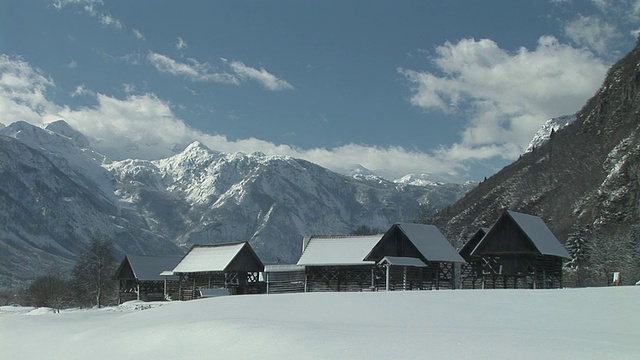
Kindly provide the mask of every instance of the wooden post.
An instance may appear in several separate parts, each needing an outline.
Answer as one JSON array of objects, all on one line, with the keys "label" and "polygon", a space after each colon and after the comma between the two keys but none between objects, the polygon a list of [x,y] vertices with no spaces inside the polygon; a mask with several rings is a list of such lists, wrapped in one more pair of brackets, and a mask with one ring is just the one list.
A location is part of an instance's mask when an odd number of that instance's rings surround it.
[{"label": "wooden post", "polygon": [[140,300],[140,288],[139,281],[136,285],[137,291],[136,289],[137,295],[137,300]]},{"label": "wooden post", "polygon": [[407,268],[405,265],[403,268],[403,290],[407,291]]},{"label": "wooden post", "polygon": [[373,266],[371,269],[371,290],[374,290],[375,286],[375,274]]},{"label": "wooden post", "polygon": [[264,272],[264,275],[266,287],[266,294],[269,294],[269,274],[268,272]]},{"label": "wooden post", "polygon": [[386,265],[386,291],[389,291],[390,289],[390,265],[388,262]]},{"label": "wooden post", "polygon": [[439,290],[441,269],[441,263],[439,262],[437,262],[436,277],[436,290]]}]

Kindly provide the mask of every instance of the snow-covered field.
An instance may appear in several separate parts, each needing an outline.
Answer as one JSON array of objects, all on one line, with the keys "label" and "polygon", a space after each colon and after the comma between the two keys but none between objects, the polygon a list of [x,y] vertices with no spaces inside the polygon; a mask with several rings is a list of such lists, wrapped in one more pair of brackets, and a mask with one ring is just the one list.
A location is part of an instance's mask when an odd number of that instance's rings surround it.
[{"label": "snow-covered field", "polygon": [[550,290],[492,290],[355,293],[329,293],[273,295],[231,296],[165,304],[126,303],[122,306],[97,310],[69,310],[56,314],[47,309],[0,307],[0,359],[11,359],[243,359],[595,359],[640,359],[640,287],[601,288]]}]

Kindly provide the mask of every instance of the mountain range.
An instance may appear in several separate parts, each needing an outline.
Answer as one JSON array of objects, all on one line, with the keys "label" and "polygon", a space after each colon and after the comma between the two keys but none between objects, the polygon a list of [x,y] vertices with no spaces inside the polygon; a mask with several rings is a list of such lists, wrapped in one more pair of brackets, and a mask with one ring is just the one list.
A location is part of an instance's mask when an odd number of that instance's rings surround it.
[{"label": "mountain range", "polygon": [[584,266],[589,266],[594,285],[602,285],[608,273],[621,270],[623,275],[636,280],[640,279],[640,93],[640,41],[631,52],[611,67],[601,87],[576,115],[550,121],[540,131],[527,152],[516,161],[481,183],[458,202],[423,220],[435,224],[459,247],[480,227],[490,226],[504,208],[541,216],[574,257],[573,266],[580,257]]},{"label": "mountain range", "polygon": [[68,269],[93,237],[111,240],[119,254],[160,255],[182,254],[193,244],[249,241],[264,262],[295,262],[300,254],[303,235],[347,234],[362,226],[385,231],[393,223],[418,219],[438,226],[452,243],[459,248],[479,227],[490,226],[505,208],[540,216],[574,256],[570,266],[588,268],[592,284],[601,284],[611,271],[623,271],[623,277],[640,279],[640,44],[610,69],[600,89],[577,114],[549,120],[534,137],[529,148],[519,159],[481,183],[451,184],[434,181],[428,174],[410,175],[396,181],[382,180],[359,166],[350,176],[339,174],[306,161],[285,156],[269,156],[259,153],[218,153],[196,141],[171,157],[158,160],[110,159],[92,146],[97,140],[88,138],[61,120],[39,127],[19,121],[0,128],[0,288],[15,288],[42,273]]},{"label": "mountain range", "polygon": [[119,254],[158,255],[182,254],[193,244],[249,241],[264,262],[295,262],[300,256],[302,237],[314,234],[347,234],[362,226],[383,230],[398,221],[412,221],[452,203],[473,187],[474,183],[456,184],[428,181],[426,174],[408,176],[395,182],[374,176],[362,169],[349,176],[338,174],[310,162],[285,156],[269,156],[259,153],[218,153],[196,141],[172,157],[153,161],[137,159],[113,160],[95,150],[91,140],[61,120],[40,127],[18,121],[0,129],[0,288],[14,288],[40,274],[68,269],[75,262],[75,257],[94,238],[111,240]]}]

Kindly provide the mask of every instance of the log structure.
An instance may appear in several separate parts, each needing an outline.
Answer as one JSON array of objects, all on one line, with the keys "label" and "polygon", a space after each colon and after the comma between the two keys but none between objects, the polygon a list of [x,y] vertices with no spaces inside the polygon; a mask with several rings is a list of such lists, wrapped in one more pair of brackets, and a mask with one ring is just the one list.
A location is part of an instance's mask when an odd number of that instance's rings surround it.
[{"label": "log structure", "polygon": [[381,239],[382,234],[366,236],[313,236],[303,239],[303,252],[297,264],[305,267],[305,292],[350,291],[359,291],[370,290],[375,287],[377,272],[374,261],[365,261],[364,258],[373,247]]},{"label": "log structure", "polygon": [[364,261],[373,261],[385,275],[375,286],[389,290],[399,289],[403,290],[424,289],[455,289],[455,263],[464,263],[463,259],[439,230],[433,225],[402,223],[393,225],[365,257]]},{"label": "log structure", "polygon": [[261,286],[259,282],[259,274],[264,271],[264,265],[247,241],[238,243],[231,243],[211,245],[194,245],[180,261],[173,270],[174,274],[179,276],[179,296],[181,300],[188,300],[202,297],[201,289],[216,289],[223,288],[228,289],[230,294],[244,294],[261,292]]},{"label": "log structure", "polygon": [[467,241],[459,251],[459,255],[467,262],[461,265],[460,278],[460,289],[477,289],[482,287],[483,261],[481,257],[471,255],[471,253],[489,230],[489,228],[482,227]]},{"label": "log structure", "polygon": [[502,213],[498,219],[471,252],[471,256],[482,260],[482,288],[559,288],[563,287],[562,278],[562,270],[563,260],[571,257],[540,217],[507,210]]},{"label": "log structure", "polygon": [[118,304],[132,300],[154,301],[167,300],[177,297],[178,289],[178,277],[174,276],[164,276],[160,274],[165,271],[173,269],[182,258],[178,256],[150,256],[126,255],[117,270],[115,276],[118,286]]},{"label": "log structure", "polygon": [[304,292],[305,286],[305,267],[296,265],[275,264],[273,265],[265,265],[265,269],[263,275],[263,280],[265,284],[265,291],[267,294],[290,293]]}]

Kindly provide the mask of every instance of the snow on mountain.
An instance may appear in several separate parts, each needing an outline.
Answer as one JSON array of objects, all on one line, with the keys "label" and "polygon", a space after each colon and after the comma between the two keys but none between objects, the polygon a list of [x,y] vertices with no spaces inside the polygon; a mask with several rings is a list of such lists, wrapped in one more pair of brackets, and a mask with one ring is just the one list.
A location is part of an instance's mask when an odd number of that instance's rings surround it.
[{"label": "snow on mountain", "polygon": [[567,115],[549,119],[545,123],[536,133],[532,139],[528,147],[524,153],[528,153],[539,147],[548,141],[551,136],[552,132],[555,132],[574,122],[578,118],[575,114],[573,115]]},{"label": "snow on mountain", "polygon": [[[434,211],[460,198],[471,187],[457,184],[444,184],[417,186],[396,183],[370,175],[350,177],[336,173],[307,161],[284,156],[267,156],[261,153],[218,153],[195,141],[182,151],[168,158],[153,161],[136,159],[112,160],[93,149],[90,141],[63,121],[58,121],[41,128],[22,122],[14,123],[0,130],[0,134],[19,140],[2,142],[12,146],[4,150],[4,169],[13,168],[10,176],[20,183],[5,182],[0,187],[0,193],[12,194],[14,186],[25,190],[7,200],[17,205],[0,210],[0,215],[16,229],[0,228],[0,244],[7,239],[22,239],[26,250],[22,256],[18,247],[12,254],[20,258],[27,257],[37,251],[56,251],[50,263],[61,256],[68,262],[94,236],[114,238],[122,252],[161,255],[158,251],[176,251],[168,242],[182,247],[183,251],[193,244],[250,241],[264,261],[295,262],[300,255],[300,242],[303,236],[314,234],[346,234],[363,225],[383,229],[398,221],[415,221],[425,210]],[[34,229],[25,216],[18,216],[20,200],[45,226]],[[13,153],[29,154],[39,159],[38,165]],[[42,271],[33,263],[26,273]],[[48,201],[42,202],[39,194],[47,194]]]},{"label": "snow on mountain", "polygon": [[441,181],[435,181],[432,174],[427,174],[423,173],[418,175],[414,174],[409,174],[399,179],[394,180],[395,183],[400,184],[419,186],[433,186],[438,185],[444,183]]},{"label": "snow on mountain", "polygon": [[46,124],[44,128],[37,127],[22,121],[15,122],[0,130],[0,134],[14,138],[31,147],[41,151],[62,170],[69,176],[85,186],[95,188],[100,195],[114,201],[112,182],[107,171],[101,166],[106,162],[110,162],[105,156],[89,148],[89,142],[85,136],[71,128],[66,122],[60,120],[52,123]]},{"label": "snow on mountain", "polygon": [[609,280],[607,274],[612,271],[619,271],[632,280],[640,278],[639,226],[640,214],[640,42],[636,48],[612,66],[598,91],[574,117],[565,117],[550,122],[540,133],[550,134],[555,124],[570,124],[554,132],[553,137],[539,135],[538,139],[549,139],[540,145],[480,184],[463,198],[434,217],[433,223],[439,227],[451,242],[461,245],[481,226],[490,226],[504,208],[541,216],[561,242],[582,234],[588,239],[588,272],[581,276],[581,284],[604,285]]}]

